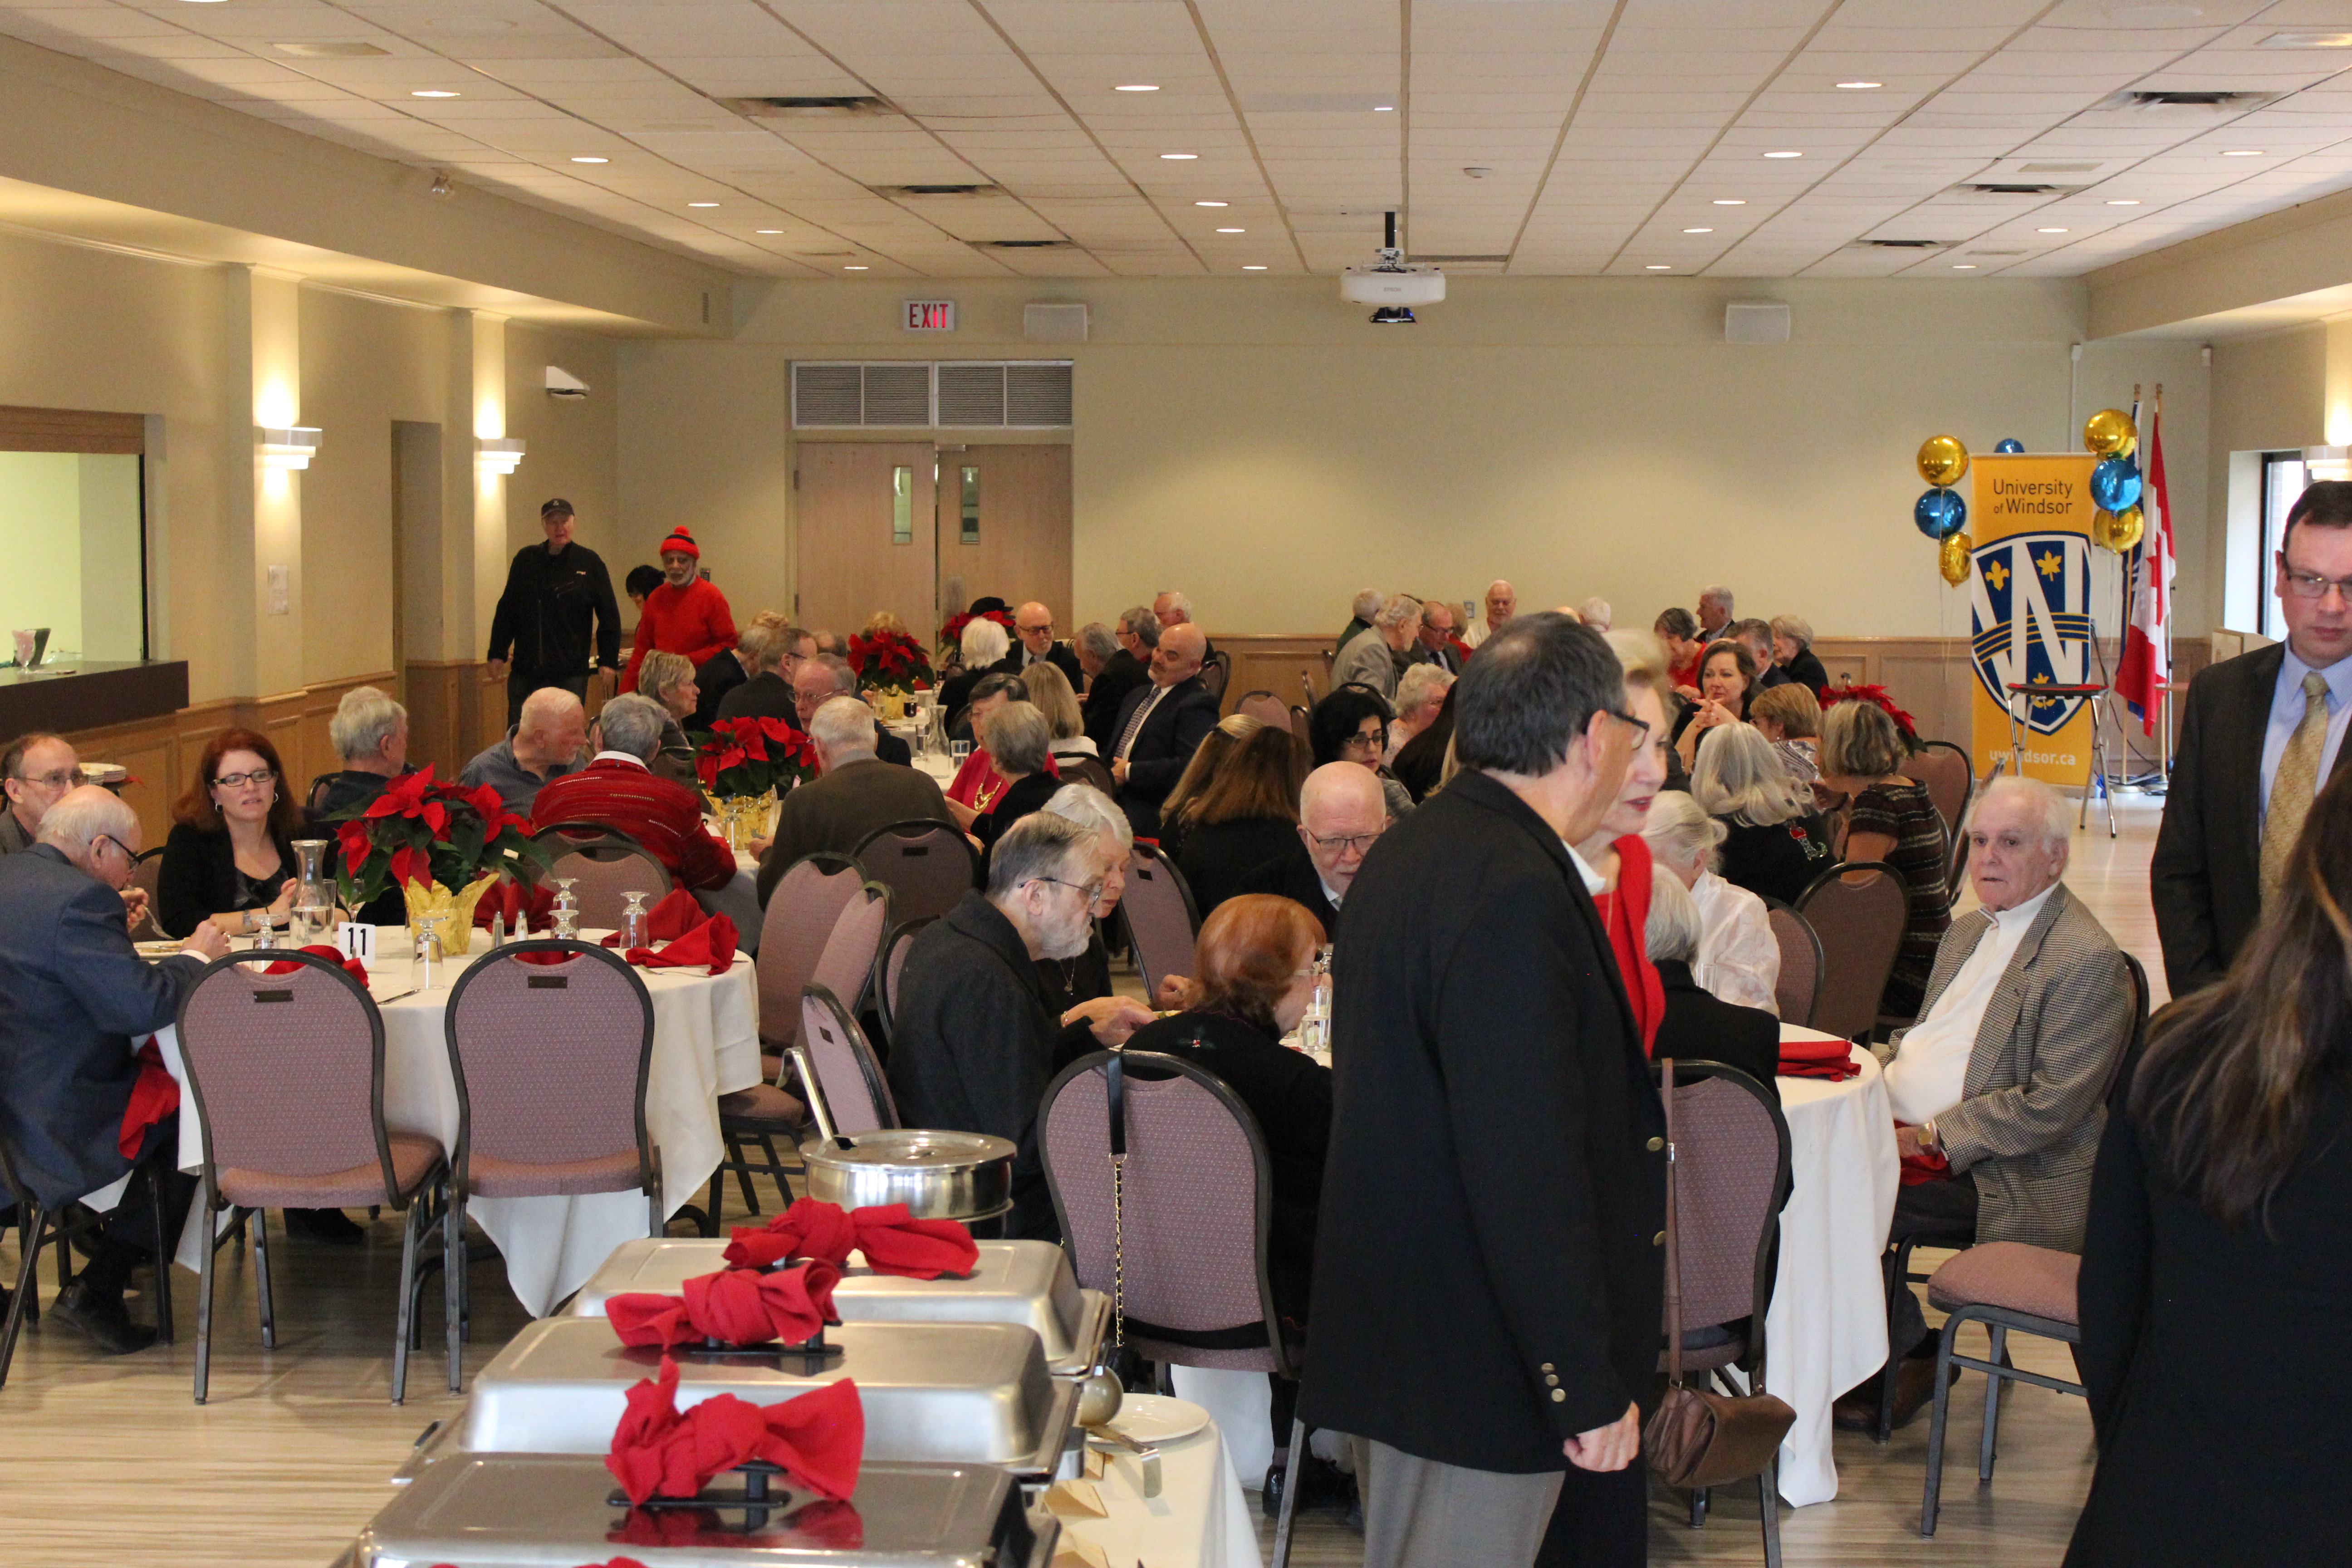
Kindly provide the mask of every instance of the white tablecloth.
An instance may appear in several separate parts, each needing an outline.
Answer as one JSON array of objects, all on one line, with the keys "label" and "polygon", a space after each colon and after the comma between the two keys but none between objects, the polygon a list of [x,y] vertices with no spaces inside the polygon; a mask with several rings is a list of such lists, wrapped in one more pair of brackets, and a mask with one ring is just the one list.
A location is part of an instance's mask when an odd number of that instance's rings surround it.
[{"label": "white tablecloth", "polygon": [[1216,1423],[1213,1420],[1200,1434],[1160,1446],[1162,1473],[1161,1496],[1142,1497],[1139,1462],[1130,1456],[1111,1454],[1104,1475],[1093,1483],[1108,1514],[1105,1519],[1064,1519],[1064,1530],[1098,1547],[1116,1568],[1262,1568],[1255,1521]]},{"label": "white tablecloth", "polygon": [[[728,973],[713,976],[699,969],[639,970],[653,1001],[656,1028],[646,1108],[648,1129],[661,1159],[666,1215],[698,1200],[724,1152],[715,1104],[717,1096],[747,1089],[761,1081],[756,990],[751,960],[740,954]],[[586,1281],[620,1242],[646,1235],[646,1200],[635,1191],[585,1195],[469,1201],[467,1210],[500,1250],[514,1293],[537,1316]],[[431,1136],[454,1153],[459,1123],[457,1093],[447,1058],[443,1019],[459,958],[435,989],[381,1005],[385,1029],[385,1121],[391,1130]],[[411,987],[409,962],[404,956],[379,958],[370,986],[375,996],[394,997]],[[202,1136],[192,1094],[182,1100],[180,1164],[190,1172],[202,1168]],[[191,1269],[201,1264],[203,1240],[193,1214],[176,1258]],[[175,1027],[156,1036],[168,1069],[184,1082]],[[405,952],[405,934],[388,929],[382,933]]]},{"label": "white tablecloth", "polygon": [[[1867,1048],[1853,1048],[1862,1074],[1843,1081],[1784,1077],[1776,1080],[1790,1137],[1793,1188],[1783,1214],[1777,1284],[1767,1319],[1767,1388],[1795,1408],[1796,1421],[1780,1451],[1780,1489],[1784,1500],[1798,1507],[1835,1498],[1838,1479],[1832,1453],[1831,1403],[1882,1366],[1888,1352],[1881,1257],[1887,1241],[1900,1175],[1891,1111],[1879,1065]],[[1818,1032],[1782,1024],[1782,1040],[1829,1038]]]}]

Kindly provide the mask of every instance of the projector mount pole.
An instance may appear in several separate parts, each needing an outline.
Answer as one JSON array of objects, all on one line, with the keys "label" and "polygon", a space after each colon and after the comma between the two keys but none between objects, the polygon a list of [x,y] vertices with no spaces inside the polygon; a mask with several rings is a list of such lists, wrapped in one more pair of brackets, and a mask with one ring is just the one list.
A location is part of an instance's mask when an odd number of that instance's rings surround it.
[{"label": "projector mount pole", "polygon": [[1381,253],[1382,266],[1393,267],[1402,261],[1402,252],[1398,243],[1397,212],[1392,209],[1384,213],[1385,233],[1384,246]]}]

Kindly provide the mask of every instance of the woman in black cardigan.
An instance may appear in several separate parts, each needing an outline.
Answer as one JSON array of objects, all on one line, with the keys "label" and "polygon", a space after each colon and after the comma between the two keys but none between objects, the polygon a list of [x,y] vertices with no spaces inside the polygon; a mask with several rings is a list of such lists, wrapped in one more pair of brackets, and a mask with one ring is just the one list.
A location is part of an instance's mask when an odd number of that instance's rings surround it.
[{"label": "woman in black cardigan", "polygon": [[2078,1352],[2097,1438],[2099,1462],[2065,1562],[2071,1568],[2342,1563],[2347,1551],[2328,1504],[2352,1483],[2343,1414],[2352,1384],[2333,1347],[2352,1286],[2352,975],[2341,925],[2352,903],[2352,782],[2340,773],[2316,800],[2261,927],[2225,980],[2172,1006],[2153,1024],[2145,1058],[2112,1105],[2095,1174],[2077,1292],[2083,1342]]},{"label": "woman in black cardigan", "polygon": [[1171,826],[1179,843],[1174,860],[1193,897],[1196,915],[1205,920],[1218,906],[1239,892],[1244,879],[1261,867],[1289,853],[1298,842],[1298,799],[1308,767],[1306,746],[1286,730],[1266,725],[1252,732],[1229,752]]},{"label": "woman in black cardigan", "polygon": [[291,911],[299,865],[289,845],[303,821],[275,749],[268,737],[250,730],[232,729],[216,735],[203,750],[195,780],[175,806],[175,823],[167,839],[159,873],[156,919],[168,935],[184,939],[207,918],[230,936],[255,931],[257,912],[265,911],[281,928]]}]

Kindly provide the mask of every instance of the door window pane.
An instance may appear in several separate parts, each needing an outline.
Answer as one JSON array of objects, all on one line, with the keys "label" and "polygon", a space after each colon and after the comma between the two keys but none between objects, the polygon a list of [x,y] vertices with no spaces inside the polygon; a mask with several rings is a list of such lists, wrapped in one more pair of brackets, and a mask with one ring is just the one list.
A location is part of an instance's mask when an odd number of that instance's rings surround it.
[{"label": "door window pane", "polygon": [[2282,544],[2286,517],[2311,479],[2300,453],[2265,453],[2263,467],[2263,485],[2260,560],[2255,564],[2253,575],[2259,585],[2257,630],[2266,637],[2282,637],[2285,629],[2271,585],[2273,562]]},{"label": "door window pane", "polygon": [[912,544],[913,540],[912,515],[912,481],[913,468],[909,466],[895,466],[893,471],[892,521],[891,542],[894,545]]},{"label": "door window pane", "polygon": [[975,544],[980,542],[980,471],[978,468],[967,466],[961,468],[961,543]]}]

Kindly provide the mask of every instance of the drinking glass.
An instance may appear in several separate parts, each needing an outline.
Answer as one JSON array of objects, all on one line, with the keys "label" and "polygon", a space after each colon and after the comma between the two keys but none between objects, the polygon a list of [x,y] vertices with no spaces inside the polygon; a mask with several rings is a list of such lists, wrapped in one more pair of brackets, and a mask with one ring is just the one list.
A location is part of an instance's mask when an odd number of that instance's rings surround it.
[{"label": "drinking glass", "polygon": [[558,889],[551,910],[554,936],[562,940],[577,940],[578,900],[572,889],[577,879],[567,877],[552,878]]},{"label": "drinking glass", "polygon": [[972,743],[970,740],[961,739],[952,739],[950,743],[950,752],[951,760],[959,772],[968,758],[972,749]]},{"label": "drinking glass", "polygon": [[652,895],[643,891],[628,891],[624,894],[625,904],[618,945],[624,952],[633,949],[650,946],[649,916],[645,900]]},{"label": "drinking glass", "polygon": [[436,913],[421,916],[417,923],[422,928],[414,948],[412,963],[412,989],[430,992],[446,975],[444,932],[447,916]]},{"label": "drinking glass", "polygon": [[256,908],[251,913],[254,929],[254,949],[274,949],[277,945],[274,912],[269,908]]}]

